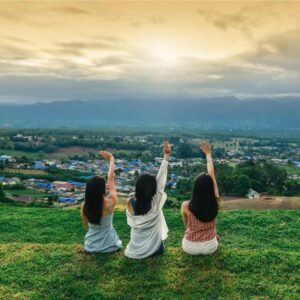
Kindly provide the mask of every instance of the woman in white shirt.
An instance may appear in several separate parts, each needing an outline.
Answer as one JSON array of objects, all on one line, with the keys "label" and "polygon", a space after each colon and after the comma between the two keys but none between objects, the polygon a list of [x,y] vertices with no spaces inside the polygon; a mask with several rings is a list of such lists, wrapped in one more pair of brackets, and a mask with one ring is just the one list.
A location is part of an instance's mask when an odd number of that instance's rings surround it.
[{"label": "woman in white shirt", "polygon": [[125,256],[136,259],[140,259],[156,255],[161,255],[164,251],[164,246],[163,242],[167,237],[168,229],[162,210],[167,197],[166,193],[164,191],[167,179],[167,171],[171,148],[169,142],[164,142],[164,158],[162,162],[156,178],[152,175],[148,174],[144,174],[139,177],[136,183],[135,197],[128,200],[126,212],[128,225],[131,227],[131,239],[125,250]]}]

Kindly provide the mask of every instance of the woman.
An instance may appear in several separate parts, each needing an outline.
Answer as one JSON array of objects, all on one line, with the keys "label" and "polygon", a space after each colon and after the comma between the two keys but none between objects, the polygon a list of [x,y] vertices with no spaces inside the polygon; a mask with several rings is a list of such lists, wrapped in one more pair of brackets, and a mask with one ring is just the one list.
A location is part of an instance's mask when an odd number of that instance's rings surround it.
[{"label": "woman", "polygon": [[165,141],[164,146],[164,158],[162,162],[156,178],[152,175],[148,174],[141,175],[136,182],[135,197],[128,200],[126,212],[128,225],[131,227],[131,239],[125,250],[125,256],[135,259],[142,259],[148,257],[162,254],[164,251],[164,247],[163,240],[167,239],[168,228],[163,214],[162,209],[167,198],[166,194],[164,190],[166,184],[167,176],[168,161],[170,156],[171,149],[169,143]]},{"label": "woman", "polygon": [[81,207],[81,214],[83,225],[88,230],[85,236],[84,249],[90,253],[103,253],[114,252],[118,250],[122,247],[122,243],[117,234],[112,224],[113,220],[113,213],[117,200],[117,196],[114,179],[114,159],[111,153],[100,150],[99,155],[100,155],[109,161],[108,182],[108,186],[109,192],[107,197],[106,194],[106,183],[103,177],[97,176],[92,177],[87,184],[85,194],[85,201]]},{"label": "woman", "polygon": [[182,205],[181,211],[184,224],[186,228],[184,237],[182,243],[183,251],[188,254],[195,255],[201,254],[208,255],[212,254],[217,250],[218,244],[218,237],[216,231],[216,220],[219,208],[218,205],[219,192],[214,170],[213,162],[211,154],[211,146],[207,143],[202,143],[199,148],[206,154],[208,174],[203,173],[198,176],[195,181],[192,194],[192,199],[189,201],[185,201]]}]

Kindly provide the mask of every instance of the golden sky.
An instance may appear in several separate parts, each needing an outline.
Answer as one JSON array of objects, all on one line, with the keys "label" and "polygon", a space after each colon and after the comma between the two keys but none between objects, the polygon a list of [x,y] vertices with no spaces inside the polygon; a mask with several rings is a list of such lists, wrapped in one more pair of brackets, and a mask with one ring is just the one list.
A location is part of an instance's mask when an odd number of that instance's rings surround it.
[{"label": "golden sky", "polygon": [[299,81],[300,61],[300,2],[287,2],[269,1],[265,2],[239,1],[232,2],[224,1],[183,1],[179,2],[141,1],[132,2],[124,1],[16,1],[0,1],[0,102],[18,102],[49,101],[75,99],[103,99],[125,97],[155,98],[160,97],[208,97],[232,95],[242,97],[293,95],[300,95]]}]

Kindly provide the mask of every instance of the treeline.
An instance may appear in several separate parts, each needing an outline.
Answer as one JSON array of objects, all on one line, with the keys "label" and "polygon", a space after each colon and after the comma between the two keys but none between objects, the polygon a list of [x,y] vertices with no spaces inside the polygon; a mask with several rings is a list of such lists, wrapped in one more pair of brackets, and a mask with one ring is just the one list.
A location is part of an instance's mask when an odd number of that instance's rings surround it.
[{"label": "treeline", "polygon": [[[287,172],[283,169],[272,163],[260,162],[255,163],[254,161],[250,160],[251,161],[244,162],[234,167],[227,164],[216,164],[215,167],[219,188],[222,195],[245,196],[249,189],[251,188],[260,193],[266,193],[271,195],[294,196],[300,196],[300,183],[296,180],[288,178]],[[171,191],[171,194],[181,200],[190,198],[193,184],[196,174],[202,172],[206,172],[206,166],[202,166],[199,168],[192,168],[191,171],[194,177],[178,180],[175,191]]]},{"label": "treeline", "polygon": [[92,175],[86,173],[75,170],[67,170],[59,169],[54,167],[50,167],[45,174],[33,174],[31,173],[27,174],[23,172],[13,172],[15,173],[5,171],[5,169],[1,169],[1,176],[10,177],[17,177],[21,179],[22,180],[30,179],[32,178],[44,180],[53,181],[59,180],[64,181],[72,180],[76,181],[85,182],[88,180],[84,178],[88,175]]}]

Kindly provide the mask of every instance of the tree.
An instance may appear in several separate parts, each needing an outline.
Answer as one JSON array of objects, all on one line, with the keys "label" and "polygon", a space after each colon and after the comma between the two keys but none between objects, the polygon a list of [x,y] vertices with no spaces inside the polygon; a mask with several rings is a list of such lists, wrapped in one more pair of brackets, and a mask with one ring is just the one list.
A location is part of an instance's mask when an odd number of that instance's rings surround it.
[{"label": "tree", "polygon": [[177,157],[180,158],[189,158],[193,157],[193,150],[191,146],[192,145],[190,145],[186,143],[181,143],[183,144],[180,144],[177,150]]},{"label": "tree", "polygon": [[251,181],[249,177],[245,175],[241,175],[237,180],[236,182],[235,189],[235,194],[239,195],[240,196],[244,196],[248,191],[251,186]]},{"label": "tree", "polygon": [[291,179],[287,179],[289,180],[286,180],[284,186],[284,190],[283,194],[286,196],[296,196],[300,195],[300,183],[295,180]]},{"label": "tree", "polygon": [[47,202],[49,206],[53,206],[54,205],[54,201],[55,203],[58,199],[58,196],[56,195],[52,195],[48,196],[48,201]]},{"label": "tree", "polygon": [[232,194],[234,189],[234,185],[235,185],[234,179],[233,177],[229,175],[230,176],[225,176],[223,180],[221,181],[220,182],[221,191],[226,194]]},{"label": "tree", "polygon": [[5,193],[2,186],[2,183],[0,183],[0,202],[4,202],[6,198]]},{"label": "tree", "polygon": [[179,179],[176,185],[176,190],[179,192],[177,193],[186,194],[191,193],[193,185],[193,183],[192,179]]}]

